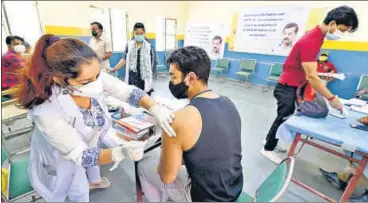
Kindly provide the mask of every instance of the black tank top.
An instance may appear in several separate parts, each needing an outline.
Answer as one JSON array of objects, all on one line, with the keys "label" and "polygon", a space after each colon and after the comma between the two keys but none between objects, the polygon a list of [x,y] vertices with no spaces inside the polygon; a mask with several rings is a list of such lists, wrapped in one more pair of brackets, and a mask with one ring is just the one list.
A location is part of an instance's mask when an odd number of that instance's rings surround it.
[{"label": "black tank top", "polygon": [[240,116],[234,104],[226,97],[221,96],[219,98],[213,99],[203,98],[199,97],[192,99],[189,105],[196,107],[200,112],[202,119],[202,130],[199,138],[192,148],[183,152],[183,157],[191,182],[191,197],[193,202],[200,202],[211,201],[215,202],[222,201],[228,202],[236,200],[242,191],[243,185],[243,176],[241,162],[241,121]]}]

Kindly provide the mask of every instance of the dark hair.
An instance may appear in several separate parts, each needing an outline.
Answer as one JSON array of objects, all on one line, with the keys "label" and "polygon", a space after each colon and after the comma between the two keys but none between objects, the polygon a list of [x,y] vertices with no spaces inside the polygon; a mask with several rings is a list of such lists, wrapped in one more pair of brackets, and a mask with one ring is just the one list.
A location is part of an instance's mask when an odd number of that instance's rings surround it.
[{"label": "dark hair", "polygon": [[53,81],[54,77],[60,78],[62,82],[69,78],[78,78],[80,71],[80,65],[91,63],[91,59],[97,59],[96,53],[85,43],[77,39],[66,38],[64,39],[60,39],[54,35],[46,34],[41,37],[36,44],[34,51],[30,59],[25,66],[25,68],[21,69],[19,73],[19,80],[18,91],[16,95],[21,105],[26,108],[30,109],[35,106],[41,104],[46,100],[49,99],[52,93],[52,85],[65,85],[63,84],[58,84]]},{"label": "dark hair", "polygon": [[283,30],[284,31],[286,29],[293,28],[294,26],[295,30],[295,33],[298,33],[299,28],[297,23],[291,22],[293,23],[290,23],[286,24]]},{"label": "dark hair", "polygon": [[220,43],[222,43],[222,39],[221,36],[216,35],[215,37],[214,35],[214,39],[213,37],[212,41],[216,40],[220,40]]},{"label": "dark hair", "polygon": [[346,6],[340,6],[329,11],[323,22],[326,26],[327,25],[332,21],[335,21],[337,25],[341,25],[340,24],[350,27],[351,27],[351,31],[350,29],[349,32],[355,32],[358,28],[358,24],[359,24],[357,15],[353,8]]},{"label": "dark hair", "polygon": [[133,32],[134,31],[138,29],[143,29],[144,33],[146,31],[145,28],[144,24],[142,23],[138,23],[140,22],[136,23],[135,24],[133,28]]},{"label": "dark hair", "polygon": [[208,55],[204,49],[198,47],[192,46],[188,46],[186,47],[180,48],[174,51],[168,56],[167,63],[170,64],[177,64],[184,77],[189,73],[194,72],[203,83],[207,85],[211,68],[211,61]]},{"label": "dark hair", "polygon": [[6,40],[6,44],[8,45],[12,45],[10,44],[15,40],[19,40],[23,42],[24,44],[24,39],[18,36],[14,36],[16,35],[12,36],[7,36],[5,42]]},{"label": "dark hair", "polygon": [[5,42],[6,40],[6,44],[9,45],[10,45],[13,38],[13,36],[7,36]]},{"label": "dark hair", "polygon": [[91,26],[93,25],[97,25],[99,29],[103,30],[103,27],[101,23],[97,22],[93,22],[92,21]]}]

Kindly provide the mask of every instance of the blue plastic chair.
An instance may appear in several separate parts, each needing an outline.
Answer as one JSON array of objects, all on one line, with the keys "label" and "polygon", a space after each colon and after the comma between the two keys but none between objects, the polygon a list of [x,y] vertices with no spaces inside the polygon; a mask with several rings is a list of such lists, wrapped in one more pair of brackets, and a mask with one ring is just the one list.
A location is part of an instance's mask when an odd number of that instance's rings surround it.
[{"label": "blue plastic chair", "polygon": [[295,165],[295,161],[293,157],[288,157],[281,162],[276,168],[265,180],[259,187],[256,192],[255,198],[243,192],[241,194],[236,201],[237,202],[277,202],[286,191],[291,181]]},{"label": "blue plastic chair", "polygon": [[245,82],[246,88],[249,88],[250,86],[248,82],[248,78],[252,75],[254,74],[256,67],[257,61],[255,59],[251,59],[243,58],[242,60],[241,58],[239,72],[236,72],[236,75],[240,76],[245,78]]},{"label": "blue plastic chair", "polygon": [[156,72],[158,77],[161,77],[166,78],[168,72],[168,68],[166,64],[161,64],[160,58],[158,54],[156,56],[157,65],[156,63]]},{"label": "blue plastic chair", "polygon": [[263,91],[264,92],[268,91],[270,89],[269,84],[270,82],[275,83],[277,83],[279,80],[281,73],[282,75],[283,68],[283,64],[281,63],[273,63],[271,66],[268,77],[266,78],[268,85],[267,83],[267,87],[264,88]]},{"label": "blue plastic chair", "polygon": [[216,66],[210,70],[215,73],[215,75],[222,79],[222,83],[224,81],[224,77],[220,77],[220,74],[226,73],[228,72],[229,64],[229,59],[227,58],[221,58],[216,60]]},{"label": "blue plastic chair", "polygon": [[[364,74],[365,75],[361,75],[357,88],[357,90],[360,90],[368,88],[368,75]],[[359,96],[359,100],[360,99],[367,101],[368,101],[368,94],[363,94]]]}]

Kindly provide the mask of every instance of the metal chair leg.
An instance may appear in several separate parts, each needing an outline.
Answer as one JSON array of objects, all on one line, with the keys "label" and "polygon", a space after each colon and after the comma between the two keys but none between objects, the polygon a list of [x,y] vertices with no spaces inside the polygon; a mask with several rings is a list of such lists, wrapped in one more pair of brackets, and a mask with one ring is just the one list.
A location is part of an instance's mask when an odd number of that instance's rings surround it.
[{"label": "metal chair leg", "polygon": [[269,89],[269,87],[268,82],[266,87],[263,87],[262,92],[263,93],[267,92]]},{"label": "metal chair leg", "polygon": [[246,84],[244,85],[246,85],[246,89],[248,89],[252,86],[251,85],[248,81],[249,76],[248,78],[247,76],[246,80]]}]

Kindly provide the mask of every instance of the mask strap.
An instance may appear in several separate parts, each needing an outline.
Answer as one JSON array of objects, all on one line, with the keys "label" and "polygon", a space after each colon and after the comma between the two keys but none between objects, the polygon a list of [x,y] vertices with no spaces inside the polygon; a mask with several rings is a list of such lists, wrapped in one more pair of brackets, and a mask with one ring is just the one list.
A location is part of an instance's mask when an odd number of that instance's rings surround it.
[{"label": "mask strap", "polygon": [[65,87],[66,88],[69,90],[71,90],[72,92],[75,91],[76,91],[80,93],[83,92],[69,85],[64,81]]}]

